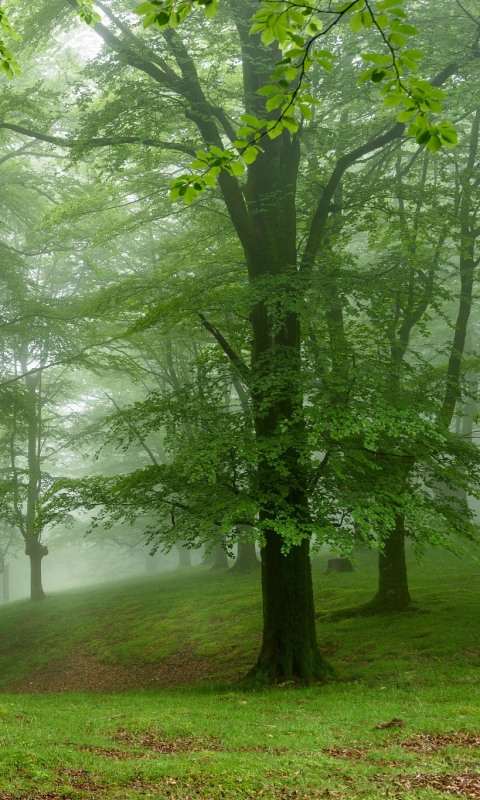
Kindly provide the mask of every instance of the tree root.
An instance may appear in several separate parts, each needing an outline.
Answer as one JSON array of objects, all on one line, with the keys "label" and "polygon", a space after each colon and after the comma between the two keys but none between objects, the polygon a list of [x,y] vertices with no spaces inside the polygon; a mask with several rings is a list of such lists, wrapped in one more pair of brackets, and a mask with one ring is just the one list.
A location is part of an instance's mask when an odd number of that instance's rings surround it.
[{"label": "tree root", "polygon": [[316,614],[316,619],[322,619],[337,622],[342,620],[360,616],[369,616],[395,614],[414,611],[417,611],[417,605],[411,600],[404,604],[388,604],[374,597],[373,599],[363,604],[358,605],[336,610],[331,612],[320,612]]}]

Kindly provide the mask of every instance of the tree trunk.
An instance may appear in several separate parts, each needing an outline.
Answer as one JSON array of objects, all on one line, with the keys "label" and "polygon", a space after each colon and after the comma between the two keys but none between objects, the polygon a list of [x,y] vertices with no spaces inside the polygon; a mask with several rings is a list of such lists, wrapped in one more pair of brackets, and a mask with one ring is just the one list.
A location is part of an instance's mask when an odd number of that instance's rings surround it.
[{"label": "tree trunk", "polygon": [[177,543],[176,546],[179,556],[179,560],[178,569],[186,569],[191,568],[191,555],[190,550],[180,543]]},{"label": "tree trunk", "polygon": [[210,571],[216,571],[225,570],[229,568],[227,552],[218,541],[213,548],[214,561]]},{"label": "tree trunk", "polygon": [[304,539],[300,545],[293,546],[287,554],[282,553],[283,539],[277,534],[271,531],[266,534],[266,543],[262,551],[262,575],[264,628],[262,646],[257,663],[248,677],[260,678],[268,682],[283,682],[295,678],[307,681],[325,678],[332,670],[322,657],[317,645],[314,612],[313,592],[308,540]]},{"label": "tree trunk", "polygon": [[206,566],[212,566],[215,562],[215,553],[214,549],[210,550],[210,552],[206,552],[209,544],[208,541],[205,545],[205,552],[202,559],[202,564]]},{"label": "tree trunk", "polygon": [[4,563],[3,569],[1,574],[2,584],[2,601],[9,601],[10,597],[9,590],[9,563]]},{"label": "tree trunk", "polygon": [[396,519],[395,527],[383,542],[383,546],[379,551],[378,567],[379,571],[379,580],[377,593],[371,602],[372,610],[376,608],[380,612],[404,611],[409,605],[411,600],[408,587],[405,547],[404,518],[399,515]]},{"label": "tree trunk", "polygon": [[35,602],[45,599],[45,595],[42,584],[42,560],[44,556],[48,555],[48,549],[35,538],[26,543],[25,553],[29,556],[30,562],[30,575],[31,579],[30,583],[31,591],[30,599]]},{"label": "tree trunk", "polygon": [[153,574],[158,572],[160,564],[160,554],[158,550],[152,555],[150,551],[150,547],[146,546],[144,550],[144,556],[145,570],[147,574]]},{"label": "tree trunk", "polygon": [[230,570],[230,573],[235,574],[243,574],[260,569],[260,563],[257,557],[255,543],[251,541],[244,542],[238,541],[238,552],[236,561],[234,565]]}]

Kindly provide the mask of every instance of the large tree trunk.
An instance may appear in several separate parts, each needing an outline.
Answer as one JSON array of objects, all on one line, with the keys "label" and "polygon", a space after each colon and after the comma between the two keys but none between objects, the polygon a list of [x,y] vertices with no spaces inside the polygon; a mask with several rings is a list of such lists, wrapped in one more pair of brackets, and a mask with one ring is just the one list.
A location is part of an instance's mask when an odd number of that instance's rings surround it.
[{"label": "large tree trunk", "polygon": [[300,545],[293,546],[287,554],[282,553],[282,538],[274,532],[268,532],[262,554],[262,577],[264,630],[261,650],[257,663],[250,673],[251,677],[259,677],[269,682],[280,682],[297,678],[307,681],[324,678],[332,670],[322,657],[317,644],[309,547],[309,541],[305,538]]}]

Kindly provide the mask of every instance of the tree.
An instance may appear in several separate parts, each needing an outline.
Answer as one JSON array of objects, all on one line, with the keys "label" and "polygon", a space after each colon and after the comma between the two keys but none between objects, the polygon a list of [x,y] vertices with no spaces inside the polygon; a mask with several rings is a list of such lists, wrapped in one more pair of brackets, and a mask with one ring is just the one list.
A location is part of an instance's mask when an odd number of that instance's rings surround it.
[{"label": "tree", "polygon": [[[238,380],[251,397],[256,444],[258,523],[262,539],[262,581],[264,601],[264,634],[260,657],[251,674],[270,680],[324,678],[330,669],[320,654],[316,639],[308,541],[314,531],[322,534],[327,523],[334,525],[339,503],[332,502],[336,476],[322,478],[328,459],[319,460],[314,454],[317,449],[308,433],[304,401],[306,380],[302,349],[305,298],[321,283],[322,260],[329,249],[327,230],[335,192],[349,167],[404,135],[404,122],[396,122],[387,131],[369,132],[370,108],[364,110],[367,134],[363,142],[340,154],[323,187],[312,193],[305,224],[298,190],[305,164],[300,147],[304,129],[286,112],[302,96],[303,88],[293,96],[288,84],[289,68],[303,81],[309,47],[282,66],[265,123],[264,99],[257,90],[269,84],[281,55],[277,47],[266,48],[258,34],[249,32],[256,4],[247,0],[229,10],[219,24],[235,55],[241,52],[243,95],[225,104],[234,118],[243,104],[245,144],[239,145],[244,162],[253,154],[244,185],[235,175],[244,169],[225,150],[224,142],[236,135],[224,106],[209,98],[208,77],[202,65],[202,47],[208,39],[208,26],[198,22],[193,35],[187,29],[183,36],[156,18],[163,31],[162,37],[149,43],[132,29],[128,13],[117,17],[106,2],[99,4],[109,24],[90,18],[93,28],[111,50],[113,67],[126,77],[117,96],[125,102],[132,69],[146,81],[153,81],[169,99],[184,109],[182,140],[159,141],[131,131],[133,115],[114,102],[100,112],[94,108],[82,140],[86,148],[142,143],[187,155],[198,147],[204,178],[187,176],[174,185],[174,194],[191,201],[204,188],[206,173],[218,174],[219,191],[244,256],[248,283],[244,296],[252,344],[251,364],[230,343],[216,323],[203,314],[199,319],[230,360]],[[427,87],[415,85],[421,100],[412,100],[412,89],[404,92],[395,75],[388,89],[394,102],[403,102],[417,138],[435,150],[442,142],[453,143],[449,128],[434,127],[425,117]],[[406,35],[399,30],[390,43],[387,68],[371,68],[368,78],[388,81],[398,64],[395,46],[403,47]],[[351,11],[352,28],[368,31],[374,20],[367,5],[354,3],[338,13],[336,22]],[[459,68],[453,63],[444,65],[432,83],[439,87]],[[45,141],[68,147],[77,145],[78,139],[42,135]],[[272,28],[263,41],[283,40],[276,10]],[[315,524],[312,518],[312,499],[315,494],[325,522]],[[384,4],[389,31],[403,23]],[[314,89],[328,90],[328,78],[316,77]],[[168,468],[152,469],[150,473],[167,482]],[[29,130],[4,122],[2,126],[29,135]],[[110,127],[116,137],[91,135]],[[335,309],[328,309],[327,318],[335,328]],[[52,4],[52,15],[69,3]],[[318,41],[317,31],[307,27],[307,35]],[[298,254],[297,221],[302,237]],[[264,34],[270,24],[257,21]],[[289,27],[303,29],[303,20]],[[167,22],[177,10],[170,6]],[[318,56],[328,63],[330,56]]]}]

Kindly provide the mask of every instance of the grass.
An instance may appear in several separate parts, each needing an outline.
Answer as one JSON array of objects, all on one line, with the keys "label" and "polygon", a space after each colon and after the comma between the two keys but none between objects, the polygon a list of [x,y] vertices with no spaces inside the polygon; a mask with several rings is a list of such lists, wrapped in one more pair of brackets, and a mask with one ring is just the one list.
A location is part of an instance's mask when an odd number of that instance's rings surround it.
[{"label": "grass", "polygon": [[[245,692],[226,680],[251,664],[259,643],[261,614],[258,575],[247,578],[208,574],[203,569],[53,596],[41,604],[17,603],[0,609],[0,677],[4,694],[0,696],[0,798],[115,800],[122,798],[220,799],[247,798],[401,798],[480,797],[479,762],[480,730],[480,567],[475,560],[430,551],[421,565],[411,564],[410,579],[417,610],[389,617],[357,617],[336,623],[322,616],[318,625],[319,642],[338,673],[338,681],[322,686]],[[76,649],[86,650],[104,663],[126,665],[168,658],[187,647],[192,659],[211,658],[214,669],[207,683],[191,687],[105,694],[72,693],[22,695],[7,693],[16,677],[31,676]],[[368,600],[375,586],[374,553],[361,553],[355,574],[325,574],[326,558],[314,560],[315,593],[318,611],[327,612]],[[375,728],[393,719],[402,719],[403,727]],[[421,739],[418,735],[439,736],[444,739]]]}]

